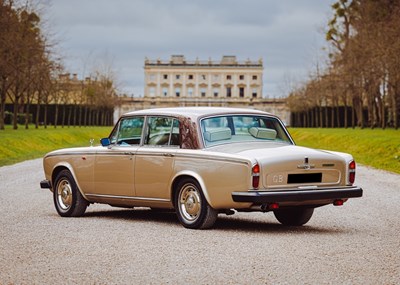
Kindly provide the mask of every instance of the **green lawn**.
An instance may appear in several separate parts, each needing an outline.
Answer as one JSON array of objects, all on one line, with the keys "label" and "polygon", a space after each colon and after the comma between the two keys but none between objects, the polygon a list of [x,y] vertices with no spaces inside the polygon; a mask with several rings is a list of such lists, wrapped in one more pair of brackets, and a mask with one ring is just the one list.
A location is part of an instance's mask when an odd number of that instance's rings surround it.
[{"label": "green lawn", "polygon": [[381,130],[383,129],[338,129],[304,128],[288,128],[297,145],[305,146],[315,148],[351,153],[358,163],[398,173],[400,173],[400,131],[391,129]]},{"label": "green lawn", "polygon": [[113,127],[74,127],[66,128],[57,127],[56,129],[53,127],[35,129],[32,125],[27,131],[23,126],[19,126],[19,130],[12,130],[10,126],[6,126],[6,130],[0,130],[0,166],[12,164],[26,160],[42,157],[46,153],[53,150],[66,147],[89,146],[91,137],[95,140],[93,144],[99,144],[99,139],[103,137],[107,137],[111,131]]},{"label": "green lawn", "polygon": [[[305,146],[315,148],[345,152],[351,153],[358,163],[398,173],[400,173],[400,131],[393,130],[389,129],[385,130],[377,129],[373,130],[369,129],[327,129],[305,128],[288,128],[297,145]],[[26,130],[21,127],[17,130],[13,130],[9,127],[4,131],[0,131],[0,166],[7,165],[30,159],[39,158],[49,151],[65,147],[86,146],[90,145],[89,141],[91,138],[95,139],[95,144],[99,144],[99,139],[108,136],[111,131],[112,127],[77,127],[63,128],[59,127],[55,129],[52,127],[36,129],[32,127]]]}]

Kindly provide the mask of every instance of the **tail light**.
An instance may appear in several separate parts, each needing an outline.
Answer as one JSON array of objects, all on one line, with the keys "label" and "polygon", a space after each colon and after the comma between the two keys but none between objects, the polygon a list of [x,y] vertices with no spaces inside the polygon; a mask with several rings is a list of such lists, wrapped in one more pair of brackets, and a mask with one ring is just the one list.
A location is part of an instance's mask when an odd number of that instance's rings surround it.
[{"label": "tail light", "polygon": [[349,163],[349,184],[353,185],[355,181],[356,167],[356,163],[354,160]]},{"label": "tail light", "polygon": [[253,189],[258,189],[259,187],[260,172],[260,168],[258,164],[255,164],[252,168],[252,185]]}]

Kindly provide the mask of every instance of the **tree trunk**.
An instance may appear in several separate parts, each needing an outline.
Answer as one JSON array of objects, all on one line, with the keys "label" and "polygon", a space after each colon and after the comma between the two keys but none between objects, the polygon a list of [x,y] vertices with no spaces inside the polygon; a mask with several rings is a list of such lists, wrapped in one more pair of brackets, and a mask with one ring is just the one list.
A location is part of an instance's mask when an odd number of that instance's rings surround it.
[{"label": "tree trunk", "polygon": [[91,119],[91,112],[89,108],[87,106],[86,109],[86,114],[85,118],[86,118],[85,124],[86,126],[90,125]]},{"label": "tree trunk", "polygon": [[71,125],[71,119],[73,108],[73,106],[69,106],[68,113],[68,115],[67,124],[69,128]]},{"label": "tree trunk", "polygon": [[77,126],[77,121],[76,123],[77,117],[77,113],[78,105],[75,104],[73,108],[74,110],[73,121],[73,125],[74,127]]},{"label": "tree trunk", "polygon": [[18,105],[19,98],[16,97],[14,102],[13,119],[13,129],[16,130],[18,129],[18,115],[19,103]]},{"label": "tree trunk", "polygon": [[35,128],[38,129],[39,127],[40,110],[40,103],[38,102],[36,106],[36,113],[35,124]]},{"label": "tree trunk", "polygon": [[25,116],[25,129],[29,129],[29,125],[30,105],[29,98],[28,101],[26,105]]},{"label": "tree trunk", "polygon": [[63,129],[65,125],[66,111],[66,104],[63,104],[62,107],[62,127]]},{"label": "tree trunk", "polygon": [[[0,109],[0,130],[4,130],[5,128],[5,121],[4,123],[5,115],[5,95],[3,98],[3,94],[1,94]],[[0,92],[4,92],[3,90]]]},{"label": "tree trunk", "polygon": [[45,103],[44,108],[44,127],[46,130],[47,126],[47,121],[48,109],[48,105],[49,104]]},{"label": "tree trunk", "polygon": [[83,126],[82,125],[82,113],[83,109],[82,111],[82,105],[79,105],[79,121],[78,119],[79,123],[79,127]]},{"label": "tree trunk", "polygon": [[342,127],[340,116],[340,113],[339,106],[340,105],[336,104],[335,108],[335,112],[336,116],[335,114],[336,122],[336,127],[340,127],[338,128]]},{"label": "tree trunk", "polygon": [[56,103],[55,105],[55,109],[54,124],[54,128],[57,128],[58,120],[59,106],[60,105]]},{"label": "tree trunk", "polygon": [[310,127],[315,127],[315,121],[314,116],[315,114],[314,109],[312,110],[310,110],[311,116],[310,115],[311,122]]}]

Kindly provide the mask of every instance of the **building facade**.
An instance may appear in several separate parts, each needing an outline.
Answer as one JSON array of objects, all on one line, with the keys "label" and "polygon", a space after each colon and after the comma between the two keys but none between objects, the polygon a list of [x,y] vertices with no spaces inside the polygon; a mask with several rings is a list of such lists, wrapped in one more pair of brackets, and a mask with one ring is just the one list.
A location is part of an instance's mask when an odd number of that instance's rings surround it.
[{"label": "building facade", "polygon": [[226,98],[244,98],[248,99],[262,97],[262,79],[263,67],[262,60],[255,62],[248,60],[244,62],[238,62],[235,56],[224,56],[220,62],[210,61],[186,61],[185,57],[181,55],[175,55],[168,61],[163,61],[159,60],[153,61],[146,59],[144,68],[145,72],[145,87],[144,94],[148,97],[176,98],[197,99],[201,98],[205,101]]},{"label": "building facade", "polygon": [[197,59],[193,61],[187,61],[183,55],[174,55],[167,61],[145,59],[144,72],[145,77],[143,97],[122,98],[120,107],[115,111],[115,120],[124,113],[134,110],[152,108],[186,106],[214,106],[248,108],[257,109],[278,115],[283,120],[289,123],[290,115],[285,99],[271,99],[263,98],[263,64],[262,59],[255,61],[248,60],[244,61],[238,61],[235,56],[223,56],[220,61],[201,61]]}]

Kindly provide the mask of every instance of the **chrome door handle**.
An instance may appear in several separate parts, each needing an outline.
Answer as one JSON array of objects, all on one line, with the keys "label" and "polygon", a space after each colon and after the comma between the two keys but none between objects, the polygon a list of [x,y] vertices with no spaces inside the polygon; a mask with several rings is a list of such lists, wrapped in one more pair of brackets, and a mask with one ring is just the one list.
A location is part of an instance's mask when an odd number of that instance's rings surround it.
[{"label": "chrome door handle", "polygon": [[164,153],[163,155],[167,157],[172,157],[175,156],[171,153]]}]

